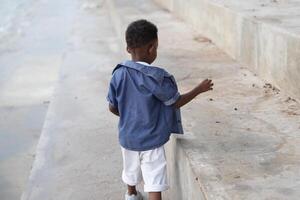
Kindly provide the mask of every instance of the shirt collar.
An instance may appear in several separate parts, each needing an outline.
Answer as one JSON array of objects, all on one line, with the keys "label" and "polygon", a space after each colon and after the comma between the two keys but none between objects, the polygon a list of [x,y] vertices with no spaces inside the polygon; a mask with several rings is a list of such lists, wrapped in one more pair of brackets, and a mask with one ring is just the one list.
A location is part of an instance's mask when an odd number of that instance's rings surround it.
[{"label": "shirt collar", "polygon": [[[120,67],[127,67],[132,68],[139,71],[145,75],[151,77],[156,80],[160,85],[165,77],[170,77],[171,75],[161,68],[152,66],[147,63],[143,62],[141,64],[141,61],[136,62],[128,60],[116,66],[113,72]],[[147,67],[150,66],[152,67]]]},{"label": "shirt collar", "polygon": [[151,65],[145,62],[141,61],[139,61],[135,62],[146,66],[151,66]]}]

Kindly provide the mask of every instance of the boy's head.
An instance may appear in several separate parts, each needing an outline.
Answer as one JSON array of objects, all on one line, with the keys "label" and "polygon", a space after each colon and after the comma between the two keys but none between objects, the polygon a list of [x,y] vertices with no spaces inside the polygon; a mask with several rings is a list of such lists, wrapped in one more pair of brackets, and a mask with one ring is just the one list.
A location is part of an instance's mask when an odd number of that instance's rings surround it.
[{"label": "boy's head", "polygon": [[142,19],[133,22],[129,25],[126,31],[126,36],[127,50],[131,55],[133,60],[136,61],[142,61],[146,62],[150,64],[155,60],[157,55],[158,39],[157,33],[158,31],[156,26],[152,23],[146,20]]}]

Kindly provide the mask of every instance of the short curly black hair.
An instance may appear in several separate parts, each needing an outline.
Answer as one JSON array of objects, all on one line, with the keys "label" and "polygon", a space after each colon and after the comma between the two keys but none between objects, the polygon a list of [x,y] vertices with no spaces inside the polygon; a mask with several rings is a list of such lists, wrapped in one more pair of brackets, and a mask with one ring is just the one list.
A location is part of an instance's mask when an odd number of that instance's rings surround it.
[{"label": "short curly black hair", "polygon": [[144,19],[140,19],[129,24],[126,31],[126,38],[127,46],[130,48],[136,48],[141,47],[145,45],[153,40],[158,38],[157,36],[158,30],[156,26],[152,23]]}]

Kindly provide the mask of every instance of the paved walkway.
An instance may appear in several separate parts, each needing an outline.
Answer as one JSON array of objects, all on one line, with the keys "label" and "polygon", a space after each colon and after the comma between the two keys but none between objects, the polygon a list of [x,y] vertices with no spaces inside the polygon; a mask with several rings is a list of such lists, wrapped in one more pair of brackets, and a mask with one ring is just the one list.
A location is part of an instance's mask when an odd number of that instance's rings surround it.
[{"label": "paved walkway", "polygon": [[[117,139],[117,119],[107,111],[106,93],[111,72],[116,63],[125,58],[123,38],[123,32],[128,23],[135,19],[146,18],[158,24],[160,41],[158,65],[166,66],[169,71],[175,75],[181,91],[185,91],[205,78],[213,78],[216,84],[214,92],[202,95],[191,104],[183,109],[183,113],[186,135],[180,142],[194,171],[202,182],[207,195],[216,195],[214,199],[238,199],[253,193],[253,200],[265,190],[264,185],[277,181],[277,185],[273,185],[267,188],[267,192],[281,191],[281,196],[291,190],[296,195],[297,191],[289,189],[299,182],[288,182],[293,174],[297,175],[297,159],[296,133],[299,129],[299,104],[283,95],[270,85],[266,85],[248,70],[231,59],[211,43],[209,39],[197,34],[180,20],[158,7],[151,1],[142,1],[134,0],[128,1],[116,0],[112,1],[78,0],[77,15],[72,30],[72,35],[68,40],[68,47],[63,60],[59,81],[45,121],[44,129],[37,150],[37,155],[27,188],[21,200],[63,200],[70,199],[74,200],[99,199],[111,200],[122,199],[125,189],[120,179],[121,169],[121,157]],[[176,173],[183,181],[186,174]],[[282,172],[282,167],[290,166],[290,170]],[[256,179],[254,181],[249,174],[254,174]],[[287,181],[280,183],[280,177]],[[284,143],[286,137],[290,138],[288,142]],[[278,153],[279,148],[283,151]],[[289,127],[284,126],[288,123]]]},{"label": "paved walkway", "polygon": [[19,200],[22,192],[27,181],[42,128],[50,99],[53,93],[53,89],[58,77],[58,73],[63,55],[66,45],[66,39],[70,33],[70,29],[76,5],[71,1],[66,1],[18,0],[5,0],[1,2],[0,15],[5,11],[7,18],[1,16],[0,35],[0,116],[0,200]]}]

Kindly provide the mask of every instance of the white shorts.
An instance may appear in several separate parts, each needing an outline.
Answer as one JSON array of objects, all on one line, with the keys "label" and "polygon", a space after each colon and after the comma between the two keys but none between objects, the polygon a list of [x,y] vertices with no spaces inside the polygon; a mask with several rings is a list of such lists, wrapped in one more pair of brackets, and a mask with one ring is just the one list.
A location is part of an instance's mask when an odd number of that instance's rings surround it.
[{"label": "white shorts", "polygon": [[125,149],[121,147],[122,151],[123,161],[123,166],[122,179],[127,185],[134,186],[138,184],[143,180],[144,182],[144,192],[158,192],[167,190],[169,188],[167,180],[167,166],[164,147],[162,146],[153,150],[143,151],[133,151]]}]

